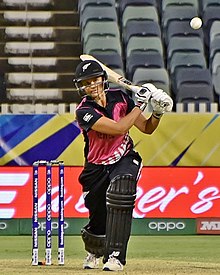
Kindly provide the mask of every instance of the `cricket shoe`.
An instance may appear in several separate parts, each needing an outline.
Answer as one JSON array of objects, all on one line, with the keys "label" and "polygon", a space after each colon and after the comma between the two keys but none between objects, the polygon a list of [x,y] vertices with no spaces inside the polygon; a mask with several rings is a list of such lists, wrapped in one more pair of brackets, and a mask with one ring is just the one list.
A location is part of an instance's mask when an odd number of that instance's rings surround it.
[{"label": "cricket shoe", "polygon": [[104,265],[103,267],[103,271],[121,271],[123,270],[123,266],[120,261],[116,258],[112,256],[110,256],[108,260]]},{"label": "cricket shoe", "polygon": [[94,255],[96,254],[88,253],[85,259],[84,258],[83,269],[95,269],[99,268],[99,258],[98,258]]}]

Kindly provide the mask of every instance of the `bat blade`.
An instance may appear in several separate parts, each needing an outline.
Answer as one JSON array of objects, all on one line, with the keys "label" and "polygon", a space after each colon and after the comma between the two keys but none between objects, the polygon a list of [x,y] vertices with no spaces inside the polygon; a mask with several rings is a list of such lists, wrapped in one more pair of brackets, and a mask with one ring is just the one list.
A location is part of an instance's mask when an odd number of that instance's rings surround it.
[{"label": "bat blade", "polygon": [[134,92],[135,89],[133,84],[128,80],[121,75],[114,71],[108,67],[91,55],[85,54],[80,55],[80,57],[81,61],[88,60],[93,60],[97,62],[102,66],[103,70],[105,70],[108,76],[108,80],[113,83],[117,84],[133,92]]}]

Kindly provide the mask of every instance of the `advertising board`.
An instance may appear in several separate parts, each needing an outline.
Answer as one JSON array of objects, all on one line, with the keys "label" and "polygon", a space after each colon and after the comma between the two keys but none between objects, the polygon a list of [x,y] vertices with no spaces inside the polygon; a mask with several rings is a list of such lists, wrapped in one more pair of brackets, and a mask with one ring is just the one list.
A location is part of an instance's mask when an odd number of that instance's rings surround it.
[{"label": "advertising board", "polygon": [[[144,167],[137,188],[137,197],[135,207],[133,213],[133,218],[220,218],[220,168],[196,167],[191,168],[157,167]],[[0,219],[23,218],[32,218],[32,182],[33,178],[32,171],[32,167],[6,167],[2,166],[0,169]],[[65,169],[65,217],[72,218],[88,218],[88,211],[84,205],[81,187],[78,181],[78,177],[83,167],[75,167],[67,166]],[[39,217],[44,217],[46,208],[45,179],[45,171],[44,167],[40,167],[39,187],[38,191],[39,195]],[[58,208],[58,168],[53,166],[52,183],[52,215],[57,218]]]}]

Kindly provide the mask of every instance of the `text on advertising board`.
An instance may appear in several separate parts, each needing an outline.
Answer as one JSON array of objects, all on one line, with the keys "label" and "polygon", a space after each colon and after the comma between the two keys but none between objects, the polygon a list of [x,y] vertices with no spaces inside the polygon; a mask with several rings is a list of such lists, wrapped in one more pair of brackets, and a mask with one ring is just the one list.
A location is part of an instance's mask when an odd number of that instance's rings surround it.
[{"label": "text on advertising board", "polygon": [[[138,218],[142,218],[146,217],[151,218],[177,218],[220,217],[220,176],[219,178],[220,168],[210,168],[206,167],[202,168],[191,167],[187,168],[161,167],[144,167],[142,173],[137,190],[137,198],[133,216]],[[1,167],[0,169],[0,218],[31,218],[32,212],[32,167]],[[65,217],[88,217],[88,212],[84,205],[81,187],[78,181],[78,177],[83,167],[65,167]],[[39,172],[40,173],[39,186],[39,217],[45,216],[46,205],[45,182],[45,172],[42,166]],[[53,216],[57,218],[58,208],[58,174],[55,170],[52,180],[52,203],[51,207]]]}]

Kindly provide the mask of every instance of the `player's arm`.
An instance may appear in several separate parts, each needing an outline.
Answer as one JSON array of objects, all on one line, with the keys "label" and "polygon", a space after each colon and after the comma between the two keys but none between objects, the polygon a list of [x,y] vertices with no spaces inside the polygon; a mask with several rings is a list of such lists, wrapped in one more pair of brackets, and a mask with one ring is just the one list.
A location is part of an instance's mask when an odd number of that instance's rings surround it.
[{"label": "player's arm", "polygon": [[122,118],[118,121],[117,122],[106,117],[102,117],[93,124],[92,129],[99,132],[111,135],[122,135],[128,132],[130,128],[134,125],[137,120],[141,115],[142,112],[146,107],[151,96],[151,91],[150,89],[141,87],[143,88],[139,88],[138,92],[139,96],[139,99],[137,100],[136,107],[134,107],[134,102],[130,110],[126,116]]},{"label": "player's arm", "polygon": [[140,108],[136,107],[131,111],[131,112],[124,117],[122,118],[118,121],[117,122],[113,120],[103,116],[98,119],[93,125],[91,128],[96,131],[99,132],[106,134],[113,135],[122,135],[129,131],[129,130],[134,124],[137,119],[141,114],[142,112]]},{"label": "player's arm", "polygon": [[145,103],[144,103],[139,106],[132,105],[132,107],[128,113],[122,118],[118,121],[114,121],[114,120],[104,116],[92,108],[85,107],[77,109],[76,114],[77,120],[81,128],[88,132],[91,129],[98,132],[105,134],[112,135],[122,135],[128,132],[129,130],[134,124],[136,120],[141,114],[146,105]]},{"label": "player's arm", "polygon": [[142,132],[146,134],[151,134],[155,131],[159,124],[160,120],[160,118],[156,118],[152,115],[148,118],[146,118],[142,113],[137,119],[135,122],[135,126]]}]

